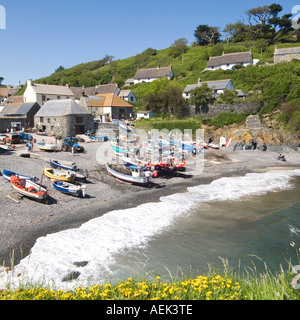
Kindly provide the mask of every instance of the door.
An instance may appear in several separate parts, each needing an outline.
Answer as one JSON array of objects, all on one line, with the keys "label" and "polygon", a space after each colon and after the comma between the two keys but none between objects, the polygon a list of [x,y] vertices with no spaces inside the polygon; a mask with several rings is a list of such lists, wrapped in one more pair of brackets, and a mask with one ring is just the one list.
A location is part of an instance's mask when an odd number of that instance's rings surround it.
[{"label": "door", "polygon": [[79,134],[83,134],[85,133],[85,129],[84,125],[75,125],[75,135]]}]

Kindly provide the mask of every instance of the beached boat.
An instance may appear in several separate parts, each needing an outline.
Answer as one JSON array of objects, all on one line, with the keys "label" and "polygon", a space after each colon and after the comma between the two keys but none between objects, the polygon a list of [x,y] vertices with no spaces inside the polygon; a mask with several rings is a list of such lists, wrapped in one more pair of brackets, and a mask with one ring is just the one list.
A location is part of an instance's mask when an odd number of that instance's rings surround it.
[{"label": "beached boat", "polygon": [[209,148],[217,150],[221,148],[218,146],[218,145],[210,143],[209,145],[208,143],[208,146]]},{"label": "beached boat", "polygon": [[51,179],[63,181],[67,182],[71,182],[74,180],[74,176],[69,174],[68,173],[61,170],[50,168],[44,168],[43,171],[44,175],[49,178]]},{"label": "beached boat", "polygon": [[36,144],[40,150],[47,151],[56,151],[58,149],[58,145],[54,144],[40,143],[36,143]]},{"label": "beached boat", "polygon": [[128,152],[129,151],[127,147],[122,147],[118,146],[115,142],[111,142],[111,145],[113,150],[115,154],[121,156]]},{"label": "beached boat", "polygon": [[92,139],[95,141],[105,141],[103,142],[108,141],[108,137],[107,136],[99,135],[95,135],[97,136],[92,136]]},{"label": "beached boat", "polygon": [[39,180],[38,178],[34,177],[32,177],[24,175],[14,172],[7,170],[3,170],[3,176],[6,180],[10,181],[11,177],[14,176],[18,177],[19,178],[26,180],[31,180],[35,182]]},{"label": "beached boat", "polygon": [[88,173],[86,172],[84,172],[80,170],[81,171],[77,171],[71,170],[61,169],[61,171],[66,173],[74,177],[75,180],[83,180],[87,179],[88,175]]},{"label": "beached boat", "polygon": [[119,128],[124,131],[130,133],[128,132],[132,132],[134,129],[134,128],[131,124],[122,122],[119,123]]},{"label": "beached boat", "polygon": [[19,178],[15,176],[11,176],[10,181],[12,186],[16,191],[24,196],[37,200],[41,201],[46,200],[47,196],[47,190],[33,182],[34,181]]},{"label": "beached boat", "polygon": [[59,169],[70,170],[77,171],[77,167],[75,163],[66,164],[62,162],[60,162],[56,160],[50,159],[50,163],[51,167],[55,169]]},{"label": "beached boat", "polygon": [[150,171],[141,166],[130,166],[128,167],[124,165],[120,165],[106,164],[106,168],[109,174],[110,174],[116,178],[123,181],[135,184],[144,185],[150,185],[152,181],[152,175]]},{"label": "beached boat", "polygon": [[86,193],[86,186],[84,185],[77,185],[73,183],[66,182],[53,179],[51,179],[51,183],[54,188],[59,191],[66,194],[75,196],[80,197],[85,197]]},{"label": "beached boat", "polygon": [[0,149],[3,149],[5,151],[3,152],[9,151],[13,151],[16,149],[11,146],[1,145],[0,144]]}]

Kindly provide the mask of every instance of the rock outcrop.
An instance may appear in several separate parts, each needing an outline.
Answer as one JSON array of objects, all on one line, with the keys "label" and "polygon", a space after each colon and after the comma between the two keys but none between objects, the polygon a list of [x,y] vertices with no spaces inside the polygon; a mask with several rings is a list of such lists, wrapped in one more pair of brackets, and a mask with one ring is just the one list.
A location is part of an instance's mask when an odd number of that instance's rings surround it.
[{"label": "rock outcrop", "polygon": [[288,132],[282,128],[277,128],[267,127],[262,124],[258,116],[251,116],[247,118],[245,126],[237,128],[232,126],[219,129],[213,132],[212,137],[216,144],[220,139],[220,137],[232,138],[232,141],[229,147],[230,150],[253,150],[257,149],[263,151],[270,150],[268,151],[285,152],[292,150],[298,151],[300,141],[298,135]]}]

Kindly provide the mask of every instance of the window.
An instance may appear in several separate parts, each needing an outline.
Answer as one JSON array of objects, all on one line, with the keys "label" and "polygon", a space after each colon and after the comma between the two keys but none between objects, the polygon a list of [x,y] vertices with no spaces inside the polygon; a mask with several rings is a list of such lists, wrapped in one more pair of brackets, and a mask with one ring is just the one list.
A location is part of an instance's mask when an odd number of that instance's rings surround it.
[{"label": "window", "polygon": [[45,102],[46,100],[46,96],[44,95],[42,95],[42,102]]},{"label": "window", "polygon": [[61,98],[61,96],[57,96],[57,100],[60,100]]},{"label": "window", "polygon": [[47,121],[50,125],[51,119],[50,118],[47,118]]},{"label": "window", "polygon": [[40,122],[43,123],[44,121],[44,117],[40,117]]}]

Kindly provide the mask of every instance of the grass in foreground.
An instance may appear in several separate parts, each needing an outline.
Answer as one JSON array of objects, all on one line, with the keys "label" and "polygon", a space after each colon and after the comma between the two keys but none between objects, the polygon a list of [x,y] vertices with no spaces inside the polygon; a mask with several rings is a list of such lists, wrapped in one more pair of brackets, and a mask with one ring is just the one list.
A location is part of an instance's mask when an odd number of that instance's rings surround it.
[{"label": "grass in foreground", "polygon": [[241,277],[237,278],[233,276],[229,277],[218,275],[200,276],[194,279],[181,280],[168,283],[162,282],[158,275],[155,280],[149,281],[137,281],[131,278],[114,285],[109,283],[104,285],[98,285],[90,287],[79,287],[73,291],[53,290],[45,288],[38,288],[10,290],[4,290],[0,292],[0,300],[300,300],[300,290],[293,289],[292,282],[294,276],[287,272],[275,276],[270,273],[263,274],[258,277]]}]

